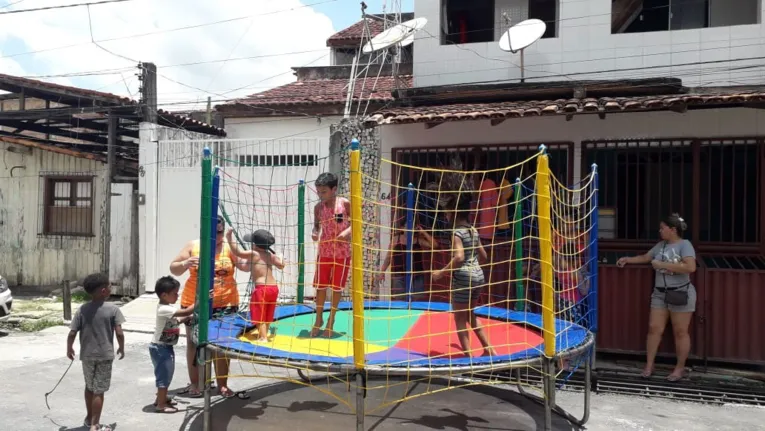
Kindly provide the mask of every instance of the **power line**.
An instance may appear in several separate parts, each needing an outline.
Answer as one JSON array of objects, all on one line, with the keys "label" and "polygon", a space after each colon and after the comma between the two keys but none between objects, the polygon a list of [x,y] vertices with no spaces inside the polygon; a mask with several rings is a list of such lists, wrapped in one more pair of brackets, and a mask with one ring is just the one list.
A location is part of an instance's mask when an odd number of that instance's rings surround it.
[{"label": "power line", "polygon": [[4,9],[17,4],[21,3],[26,0],[16,0],[18,1],[8,3],[0,8],[0,9]]},{"label": "power line", "polygon": [[[84,6],[99,5],[114,3],[121,3],[130,1],[134,0],[103,0],[100,1],[85,3],[72,4],[42,7],[27,9],[15,10],[0,12],[0,15],[23,13],[40,11],[47,10],[51,10],[69,8]],[[21,3],[19,1],[13,4]],[[4,7],[10,6],[9,4]]]},{"label": "power line", "polygon": [[[296,10],[300,9],[334,2],[339,0],[325,0],[296,7],[258,14],[226,19],[205,23],[149,32],[115,37],[99,40],[97,42],[102,43],[137,38],[193,29],[239,21],[257,17],[267,16]],[[1,56],[0,58],[10,58],[66,49],[83,46],[90,45],[90,42],[81,43],[43,49],[34,51],[30,51]],[[120,0],[123,1],[133,1],[131,0]],[[86,3],[80,4],[85,5]]]}]

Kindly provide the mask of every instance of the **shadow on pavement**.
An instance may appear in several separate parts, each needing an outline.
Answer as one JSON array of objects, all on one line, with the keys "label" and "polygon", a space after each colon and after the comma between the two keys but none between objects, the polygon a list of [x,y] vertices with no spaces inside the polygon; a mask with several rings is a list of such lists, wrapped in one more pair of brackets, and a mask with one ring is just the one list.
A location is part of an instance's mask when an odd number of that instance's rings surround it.
[{"label": "shadow on pavement", "polygon": [[[496,431],[531,431],[544,428],[544,408],[511,390],[488,386],[454,389],[419,397],[425,391],[437,391],[447,386],[439,382],[395,384],[383,381],[369,381],[369,387],[377,387],[381,390],[369,390],[366,400],[365,430],[409,429],[414,430],[453,430],[489,429]],[[355,398],[344,383],[329,383],[325,381],[314,388],[287,382],[252,388],[248,391],[249,399],[216,399],[211,406],[211,429],[215,431],[237,431],[242,430],[277,431],[307,429],[306,424],[314,424],[317,429],[356,429],[356,415],[346,403],[355,406]],[[203,415],[201,410],[191,410],[180,430],[203,431]],[[580,428],[553,414],[553,430],[579,430]],[[401,403],[396,402],[405,392],[411,398]],[[339,400],[323,392],[330,392],[344,401]]]}]

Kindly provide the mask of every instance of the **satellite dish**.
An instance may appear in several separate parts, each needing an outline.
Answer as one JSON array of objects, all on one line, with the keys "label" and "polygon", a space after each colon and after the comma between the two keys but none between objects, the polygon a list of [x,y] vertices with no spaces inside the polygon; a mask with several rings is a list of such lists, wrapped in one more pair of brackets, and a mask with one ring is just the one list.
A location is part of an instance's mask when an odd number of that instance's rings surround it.
[{"label": "satellite dish", "polygon": [[[390,28],[379,34],[373,38],[363,46],[362,51],[365,55],[391,46],[406,41],[409,45],[414,39],[414,34],[423,28],[427,23],[427,19],[423,17],[405,22]],[[411,37],[411,41],[407,40]]]},{"label": "satellite dish", "polygon": [[528,19],[517,24],[508,29],[501,37],[499,43],[499,47],[504,51],[515,53],[529,46],[541,38],[544,34],[546,30],[546,24],[542,21],[538,19]]},{"label": "satellite dish", "polygon": [[411,35],[404,39],[400,44],[401,47],[405,47],[410,45],[414,42],[415,38],[415,34],[411,34]]},{"label": "satellite dish", "polygon": [[525,48],[533,44],[543,36],[546,30],[546,24],[542,21],[538,19],[527,19],[511,27],[504,33],[500,39],[499,44],[500,49],[507,52],[515,53],[520,51],[521,83],[525,82],[524,53]]}]

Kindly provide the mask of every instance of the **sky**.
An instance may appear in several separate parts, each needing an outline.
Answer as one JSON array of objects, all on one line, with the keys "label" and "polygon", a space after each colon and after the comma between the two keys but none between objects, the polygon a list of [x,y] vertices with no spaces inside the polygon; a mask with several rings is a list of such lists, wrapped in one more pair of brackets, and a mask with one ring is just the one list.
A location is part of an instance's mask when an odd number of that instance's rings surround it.
[{"label": "sky", "polygon": [[[158,68],[158,90],[160,107],[168,110],[203,109],[209,95],[216,104],[294,81],[291,66],[329,65],[329,52],[325,41],[330,35],[360,20],[360,0],[130,0],[125,2],[14,13],[5,12],[92,2],[96,0],[0,0],[0,73],[37,79],[117,94],[138,99],[140,83],[136,77],[138,61],[154,62]],[[369,13],[380,13],[386,0],[366,0]],[[413,11],[413,0],[402,0],[402,12]],[[391,0],[387,0],[387,9],[391,7]]]}]

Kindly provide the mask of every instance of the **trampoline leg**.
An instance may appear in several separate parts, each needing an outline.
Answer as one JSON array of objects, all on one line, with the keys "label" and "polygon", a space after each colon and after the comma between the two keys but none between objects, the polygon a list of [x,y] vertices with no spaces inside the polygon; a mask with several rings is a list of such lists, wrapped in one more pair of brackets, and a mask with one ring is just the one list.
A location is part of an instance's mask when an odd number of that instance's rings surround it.
[{"label": "trampoline leg", "polygon": [[203,412],[203,431],[212,431],[211,420],[211,393],[210,388],[211,366],[210,361],[207,360],[209,353],[205,347],[200,350],[200,356],[203,364],[199,368],[200,378],[199,380],[203,388],[204,403]]},{"label": "trampoline leg", "polygon": [[364,393],[364,383],[362,374],[360,372],[356,374],[356,431],[364,431],[365,406]]},{"label": "trampoline leg", "polygon": [[554,406],[555,378],[553,372],[553,359],[545,358],[544,365],[543,387],[544,391],[544,400],[545,422],[545,431],[552,431],[552,414]]}]

